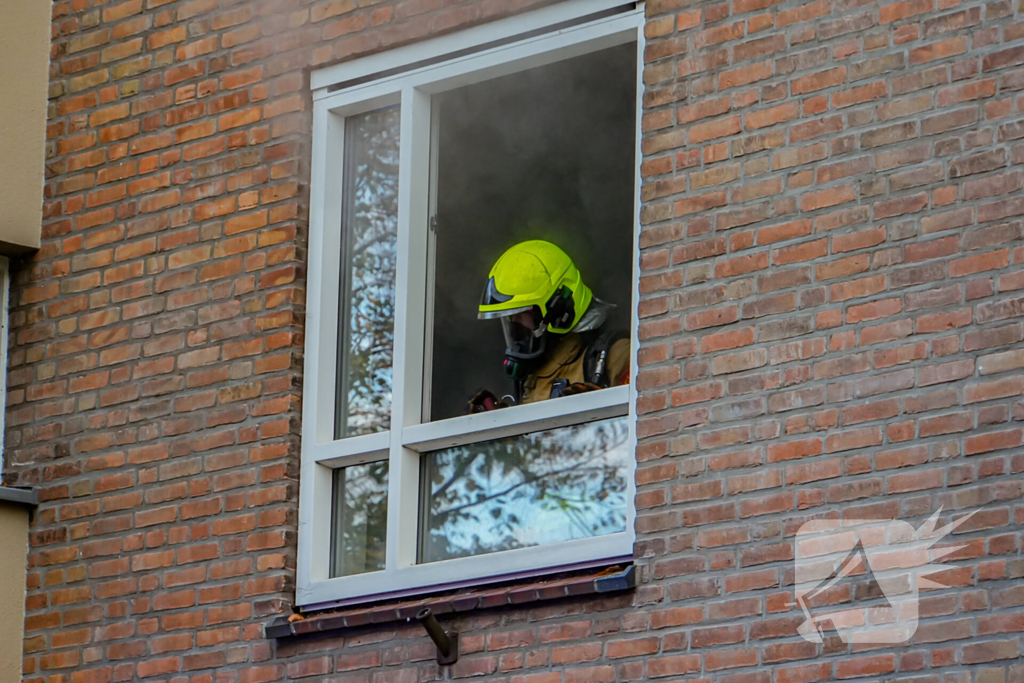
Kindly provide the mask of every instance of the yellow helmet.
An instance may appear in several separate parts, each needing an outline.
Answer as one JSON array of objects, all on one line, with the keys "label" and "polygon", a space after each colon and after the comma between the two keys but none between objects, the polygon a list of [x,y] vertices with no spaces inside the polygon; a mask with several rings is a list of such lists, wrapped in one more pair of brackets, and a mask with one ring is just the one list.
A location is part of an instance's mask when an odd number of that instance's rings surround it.
[{"label": "yellow helmet", "polygon": [[592,300],[592,292],[583,281],[580,273],[569,256],[557,246],[547,241],[532,240],[517,244],[506,251],[493,266],[479,306],[478,318],[485,319],[508,317],[538,307],[547,331],[562,334],[569,332],[585,313]]}]

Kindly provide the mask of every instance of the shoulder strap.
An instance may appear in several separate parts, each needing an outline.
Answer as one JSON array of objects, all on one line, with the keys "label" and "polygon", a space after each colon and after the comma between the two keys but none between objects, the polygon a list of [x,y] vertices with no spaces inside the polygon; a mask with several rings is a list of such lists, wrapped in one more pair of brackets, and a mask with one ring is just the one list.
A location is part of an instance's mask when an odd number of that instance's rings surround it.
[{"label": "shoulder strap", "polygon": [[612,345],[621,339],[628,338],[628,333],[623,330],[610,330],[606,331],[599,331],[587,347],[584,363],[584,380],[604,388],[608,387],[610,383],[607,374],[607,355]]}]

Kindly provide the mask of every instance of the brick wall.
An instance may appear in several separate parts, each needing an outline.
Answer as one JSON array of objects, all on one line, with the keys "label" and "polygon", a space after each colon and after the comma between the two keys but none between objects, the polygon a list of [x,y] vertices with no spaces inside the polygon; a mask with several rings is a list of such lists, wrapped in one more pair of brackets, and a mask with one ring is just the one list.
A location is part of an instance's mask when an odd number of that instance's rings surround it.
[{"label": "brick wall", "polygon": [[12,290],[10,362],[4,479],[9,484],[39,486],[42,501],[31,534],[24,670],[26,681],[97,683],[141,679],[251,681],[282,678],[277,664],[262,668],[273,650],[261,627],[293,601],[296,532],[299,412],[310,123],[307,67],[408,42],[546,3],[542,0],[443,2],[424,0],[296,0],[59,0],[53,4],[46,184],[41,251],[15,268]]},{"label": "brick wall", "polygon": [[[1021,541],[1024,300],[1023,296],[1024,22],[1010,2],[814,0],[649,1],[644,130],[638,544],[643,583],[632,595],[488,612],[459,620],[463,658],[449,671],[440,670],[418,625],[370,629],[276,645],[262,638],[262,625],[290,604],[293,588],[304,242],[310,123],[306,67],[396,45],[545,2],[541,0],[393,1],[62,0],[54,5],[47,185],[42,250],[17,271],[12,294],[6,481],[40,486],[43,501],[32,531],[24,678],[49,683],[149,680],[256,683],[299,678],[355,683],[400,683],[475,675],[518,683],[575,683],[686,677],[716,683],[804,683],[835,678],[918,678],[924,683],[1024,682],[1024,668],[1014,665],[1024,628]],[[969,545],[945,579],[953,588],[926,596],[921,631],[910,645],[862,652],[832,639],[818,647],[795,636],[801,613],[790,607],[794,530],[811,516],[876,515],[919,522],[941,505],[952,511],[986,508],[964,528]]]},{"label": "brick wall", "polygon": [[[663,656],[648,663],[647,675],[684,674],[725,683],[796,683],[855,678],[996,682],[1024,680],[1024,667],[1016,665],[1024,624],[1021,546],[1024,479],[1024,259],[1022,182],[1024,178],[1024,5],[1005,2],[814,0],[810,2],[650,0],[645,100],[641,386],[638,552],[646,561],[649,582],[637,597],[649,610],[648,634]],[[924,593],[921,628],[909,646],[852,648],[834,636],[818,646],[794,636],[803,614],[792,605],[794,532],[813,517],[903,519],[918,525],[941,506],[952,516],[984,506],[956,535],[969,542],[952,569],[935,576],[953,588]],[[842,607],[866,588],[864,578],[831,597]]]}]

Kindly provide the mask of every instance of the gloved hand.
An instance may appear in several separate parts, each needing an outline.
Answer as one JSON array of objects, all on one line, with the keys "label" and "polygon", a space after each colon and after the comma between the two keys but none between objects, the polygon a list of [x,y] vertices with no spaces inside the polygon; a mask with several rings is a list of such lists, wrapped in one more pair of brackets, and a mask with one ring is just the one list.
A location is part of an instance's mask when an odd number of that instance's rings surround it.
[{"label": "gloved hand", "polygon": [[552,388],[552,398],[574,395],[591,391],[599,390],[602,388],[596,384],[588,382],[579,382],[568,384],[562,384],[563,381],[556,381]]},{"label": "gloved hand", "polygon": [[485,389],[481,389],[468,401],[467,410],[468,413],[473,414],[508,407],[507,403],[499,399],[491,392]]}]

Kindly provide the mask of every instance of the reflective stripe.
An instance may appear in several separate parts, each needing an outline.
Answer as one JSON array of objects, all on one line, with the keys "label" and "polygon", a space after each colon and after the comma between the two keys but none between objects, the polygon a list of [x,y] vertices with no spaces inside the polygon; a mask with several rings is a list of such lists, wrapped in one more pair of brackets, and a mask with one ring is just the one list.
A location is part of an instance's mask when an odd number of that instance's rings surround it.
[{"label": "reflective stripe", "polygon": [[531,310],[532,306],[525,306],[525,307],[496,311],[478,312],[478,319],[495,319],[510,316],[519,313]]}]

